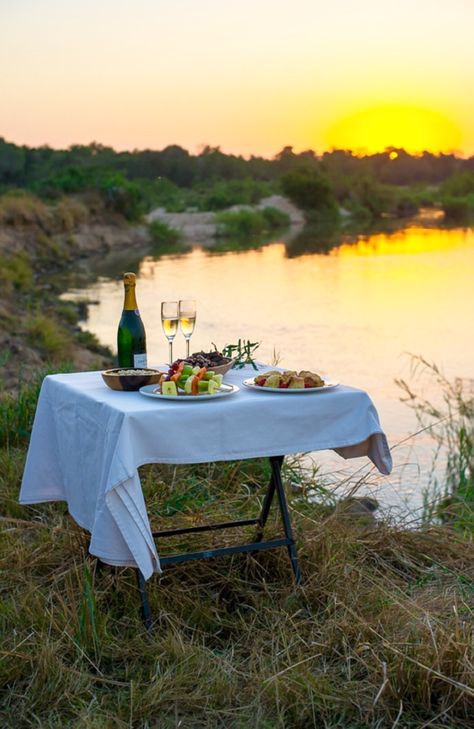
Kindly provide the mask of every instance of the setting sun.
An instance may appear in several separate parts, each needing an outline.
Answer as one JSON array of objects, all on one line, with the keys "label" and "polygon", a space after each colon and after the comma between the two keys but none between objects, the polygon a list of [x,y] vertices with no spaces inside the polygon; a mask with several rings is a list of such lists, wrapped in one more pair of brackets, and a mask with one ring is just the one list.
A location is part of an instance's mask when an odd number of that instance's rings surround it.
[{"label": "setting sun", "polygon": [[433,152],[447,152],[458,151],[462,144],[461,133],[455,124],[436,111],[405,105],[384,105],[363,110],[345,118],[331,126],[327,132],[327,147],[350,149],[357,153],[370,153],[382,151],[389,147],[403,148],[412,153],[419,153],[425,150]]}]

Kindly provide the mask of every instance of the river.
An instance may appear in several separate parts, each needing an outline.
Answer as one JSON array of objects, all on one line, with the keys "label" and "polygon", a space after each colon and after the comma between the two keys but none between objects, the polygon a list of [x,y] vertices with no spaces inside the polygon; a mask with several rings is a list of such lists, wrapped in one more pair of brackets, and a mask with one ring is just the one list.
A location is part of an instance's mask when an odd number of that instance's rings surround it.
[{"label": "river", "polygon": [[[184,298],[197,299],[198,315],[191,351],[209,349],[213,341],[219,348],[240,338],[261,342],[257,357],[269,363],[277,353],[280,365],[293,369],[312,369],[368,391],[376,405],[391,446],[405,442],[393,449],[394,473],[388,478],[380,479],[363,467],[366,478],[362,490],[375,493],[386,509],[404,509],[414,516],[420,512],[424,491],[434,477],[442,478],[442,458],[432,472],[434,444],[428,433],[409,438],[419,428],[413,411],[400,400],[402,393],[395,381],[402,378],[434,400],[440,396],[426,375],[412,373],[412,355],[421,355],[441,368],[448,378],[473,376],[474,346],[472,333],[474,318],[474,229],[450,229],[415,222],[400,230],[359,236],[320,253],[321,245],[277,240],[250,250],[219,252],[197,245],[184,252],[157,256],[145,255],[138,263],[137,298],[147,333],[149,364],[167,361],[167,343],[160,324],[160,301]],[[101,341],[115,349],[116,330],[122,307],[123,293],[120,276],[101,276],[90,286],[68,292],[68,298],[92,300],[84,327],[96,334]],[[360,460],[346,463],[333,454],[317,454],[316,461],[331,482],[345,476],[349,484],[359,477]],[[175,341],[175,357],[184,355],[184,339],[179,333]]]}]

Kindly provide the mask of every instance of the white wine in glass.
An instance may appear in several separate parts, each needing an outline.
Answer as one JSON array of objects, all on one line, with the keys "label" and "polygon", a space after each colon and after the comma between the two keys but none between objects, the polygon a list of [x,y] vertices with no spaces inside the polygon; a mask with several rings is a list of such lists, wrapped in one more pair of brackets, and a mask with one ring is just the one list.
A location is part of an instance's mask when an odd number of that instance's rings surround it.
[{"label": "white wine in glass", "polygon": [[169,344],[169,365],[171,365],[173,361],[173,341],[177,332],[179,316],[178,313],[178,302],[174,301],[175,302],[162,302],[161,307],[161,315],[162,327]]},{"label": "white wine in glass", "polygon": [[189,357],[190,351],[190,339],[194,331],[196,318],[196,302],[193,300],[179,300],[179,319],[182,332],[186,340],[186,358]]}]

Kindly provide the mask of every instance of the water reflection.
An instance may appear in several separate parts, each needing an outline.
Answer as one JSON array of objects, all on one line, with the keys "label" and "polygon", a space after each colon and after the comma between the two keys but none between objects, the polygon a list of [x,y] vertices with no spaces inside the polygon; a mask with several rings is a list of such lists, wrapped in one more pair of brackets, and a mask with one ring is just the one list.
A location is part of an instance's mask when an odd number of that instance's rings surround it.
[{"label": "water reflection", "polygon": [[[411,379],[408,352],[419,354],[441,366],[448,376],[471,377],[474,351],[471,333],[474,310],[472,283],[474,271],[474,230],[414,226],[393,232],[379,232],[356,237],[354,242],[346,235],[342,243],[334,231],[314,240],[311,233],[243,251],[210,251],[198,245],[185,252],[118,258],[115,265],[104,261],[100,268],[101,278],[84,289],[73,291],[72,296],[94,300],[86,325],[102,341],[115,349],[116,328],[122,305],[121,274],[126,267],[139,272],[137,292],[148,339],[151,363],[166,360],[166,344],[159,318],[159,301],[186,298],[198,300],[198,317],[192,345],[195,350],[206,348],[214,341],[220,347],[241,337],[261,342],[260,357],[268,362],[277,350],[282,365],[295,369],[305,367],[330,374],[346,383],[368,390],[375,402],[392,443],[399,441],[418,428],[413,413],[399,401],[400,394],[394,382],[396,378]],[[396,474],[404,473],[405,484],[397,490],[420,492],[417,468],[426,475],[431,461],[431,443],[424,435],[410,451],[410,444],[396,452]],[[176,338],[176,355],[184,353],[184,339]],[[413,467],[407,480],[408,463]]]}]

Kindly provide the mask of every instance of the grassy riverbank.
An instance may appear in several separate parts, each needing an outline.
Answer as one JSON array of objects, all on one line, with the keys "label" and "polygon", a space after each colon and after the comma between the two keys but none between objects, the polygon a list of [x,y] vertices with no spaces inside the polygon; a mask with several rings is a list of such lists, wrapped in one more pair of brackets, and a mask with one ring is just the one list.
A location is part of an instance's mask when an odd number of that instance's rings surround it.
[{"label": "grassy riverbank", "polygon": [[[0,266],[5,283],[0,298],[3,388],[0,397],[0,717],[6,727],[185,729],[301,729],[312,727],[366,729],[386,727],[471,729],[474,706],[473,664],[474,660],[474,552],[472,509],[473,402],[456,382],[450,391],[445,380],[438,379],[447,411],[419,403],[423,425],[443,419],[437,431],[450,452],[448,477],[434,494],[422,528],[394,524],[335,501],[316,474],[303,473],[297,461],[288,463],[284,472],[304,579],[302,589],[294,590],[288,558],[283,550],[172,567],[149,584],[155,623],[152,635],[145,634],[139,615],[139,601],[133,571],[105,567],[100,573],[88,552],[88,536],[69,517],[64,503],[20,507],[18,495],[40,383],[46,371],[99,367],[108,359],[98,343],[77,329],[78,307],[58,300],[64,270],[73,270],[94,251],[103,252],[116,241],[129,243],[132,229],[117,212],[83,201],[66,216],[60,203],[32,206],[22,197],[0,231]],[[154,528],[254,516],[270,473],[264,461],[186,467],[145,467],[140,472]],[[269,534],[276,534],[277,520],[270,519]],[[415,392],[406,394],[417,405]]]},{"label": "grassy riverbank", "polygon": [[[132,570],[103,569],[99,574],[87,551],[88,537],[70,520],[62,503],[19,508],[17,498],[27,438],[1,448],[2,586],[0,677],[3,725],[26,727],[123,727],[259,729],[326,727],[374,728],[383,726],[418,727],[430,722],[433,727],[469,728],[474,708],[473,662],[474,546],[471,538],[443,526],[414,530],[355,519],[332,505],[309,504],[300,491],[290,498],[304,580],[302,589],[294,591],[288,557],[283,551],[169,567],[162,578],[150,581],[151,600],[156,622],[151,637],[144,632],[138,612],[139,599]],[[252,462],[244,464],[213,464],[196,467],[150,467],[142,469],[142,480],[153,525],[190,524],[192,510],[200,519],[253,514],[268,474],[265,463]],[[285,481],[295,480],[295,472],[287,468]]]}]

